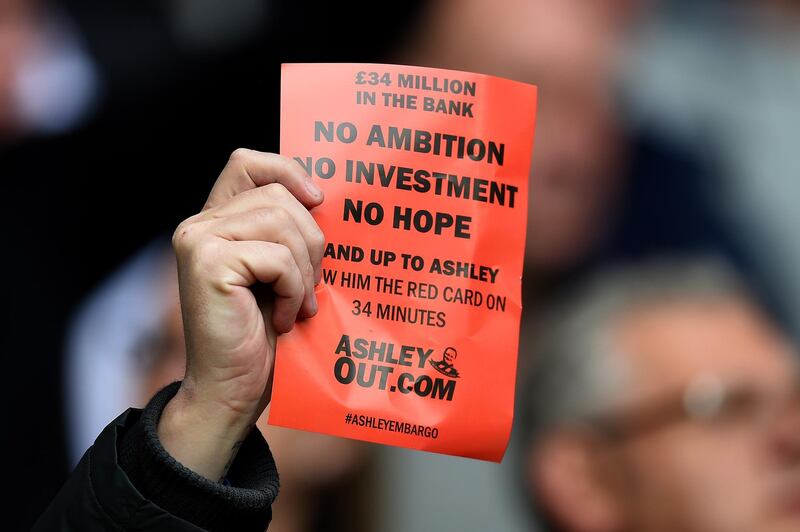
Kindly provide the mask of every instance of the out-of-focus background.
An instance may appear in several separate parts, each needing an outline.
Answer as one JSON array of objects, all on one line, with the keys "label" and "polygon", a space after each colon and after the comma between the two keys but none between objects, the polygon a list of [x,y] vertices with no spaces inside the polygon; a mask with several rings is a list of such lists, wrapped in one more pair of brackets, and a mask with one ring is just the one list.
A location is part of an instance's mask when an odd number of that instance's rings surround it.
[{"label": "out-of-focus background", "polygon": [[6,477],[13,495],[4,517],[9,530],[28,529],[101,428],[129,405],[142,405],[155,389],[181,376],[183,347],[168,237],[179,221],[196,212],[235,147],[278,151],[280,62],[390,62],[466,70],[507,77],[539,85],[539,113],[532,166],[517,418],[511,446],[502,465],[370,445],[263,426],[281,469],[282,489],[271,531],[348,531],[699,530],[713,532],[800,530],[800,429],[794,355],[800,322],[800,5],[790,0],[444,0],[398,2],[267,0],[0,0],[0,225],[4,232],[2,352],[4,359]]}]

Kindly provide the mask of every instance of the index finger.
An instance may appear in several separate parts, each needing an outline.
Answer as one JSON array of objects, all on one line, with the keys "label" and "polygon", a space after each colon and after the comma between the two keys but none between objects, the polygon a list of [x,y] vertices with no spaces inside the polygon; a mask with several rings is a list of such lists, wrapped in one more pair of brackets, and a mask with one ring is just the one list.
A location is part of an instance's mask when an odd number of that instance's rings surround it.
[{"label": "index finger", "polygon": [[203,210],[217,206],[242,192],[272,183],[280,183],[308,209],[322,203],[323,194],[310,177],[296,161],[281,155],[240,148],[233,152],[213,187],[205,204]]}]

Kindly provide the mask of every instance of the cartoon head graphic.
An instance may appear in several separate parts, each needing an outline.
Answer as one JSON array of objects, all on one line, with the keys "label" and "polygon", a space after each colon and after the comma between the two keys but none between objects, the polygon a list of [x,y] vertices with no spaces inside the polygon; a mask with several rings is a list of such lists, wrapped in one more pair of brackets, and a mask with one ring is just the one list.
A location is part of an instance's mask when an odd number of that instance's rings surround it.
[{"label": "cartoon head graphic", "polygon": [[459,371],[454,367],[454,363],[457,357],[457,350],[453,347],[446,347],[443,352],[442,360],[430,360],[430,365],[440,373],[451,378],[459,378],[460,376]]}]

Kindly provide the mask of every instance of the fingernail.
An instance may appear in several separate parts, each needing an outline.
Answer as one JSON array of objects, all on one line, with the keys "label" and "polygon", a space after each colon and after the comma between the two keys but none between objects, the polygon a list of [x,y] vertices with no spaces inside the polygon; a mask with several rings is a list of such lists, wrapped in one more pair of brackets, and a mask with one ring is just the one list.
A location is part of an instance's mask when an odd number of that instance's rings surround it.
[{"label": "fingernail", "polygon": [[311,311],[312,315],[316,314],[318,310],[318,304],[317,300],[316,295],[312,293],[311,302]]},{"label": "fingernail", "polygon": [[306,180],[306,187],[313,197],[318,198],[322,198],[322,191],[310,178]]},{"label": "fingernail", "polygon": [[315,286],[320,284],[322,280],[322,270],[320,265],[315,271]]}]

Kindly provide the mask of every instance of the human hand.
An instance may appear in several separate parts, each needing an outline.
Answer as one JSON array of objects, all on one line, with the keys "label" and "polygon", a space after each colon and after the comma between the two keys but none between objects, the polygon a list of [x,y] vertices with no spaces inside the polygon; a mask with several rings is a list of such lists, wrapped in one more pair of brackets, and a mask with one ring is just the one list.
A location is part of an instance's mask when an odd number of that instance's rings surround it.
[{"label": "human hand", "polygon": [[321,278],[320,264],[324,248],[324,236],[308,210],[322,203],[323,194],[296,161],[279,155],[239,149],[234,152],[216,182],[202,211],[181,223],[173,235],[173,244],[177,257],[179,285],[187,355],[186,373],[180,389],[164,410],[158,428],[159,437],[166,450],[183,465],[212,480],[224,477],[239,445],[269,402],[277,336],[291,330],[296,319],[314,316],[317,310],[314,288]]}]

